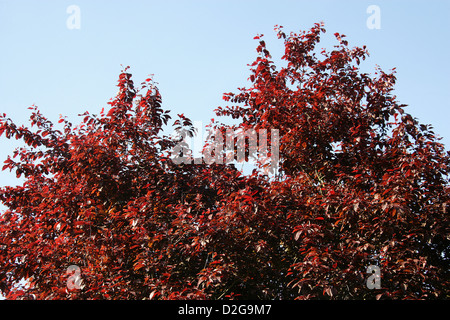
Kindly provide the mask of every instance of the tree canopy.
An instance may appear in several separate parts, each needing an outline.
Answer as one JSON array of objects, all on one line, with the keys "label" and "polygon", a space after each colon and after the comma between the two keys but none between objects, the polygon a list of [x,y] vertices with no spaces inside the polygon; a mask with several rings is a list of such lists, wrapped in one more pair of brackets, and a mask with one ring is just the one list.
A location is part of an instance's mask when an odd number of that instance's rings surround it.
[{"label": "tree canopy", "polygon": [[[210,126],[219,130],[279,130],[279,163],[276,175],[267,175],[263,163],[246,176],[228,162],[177,163],[170,152],[180,144],[180,137],[166,136],[163,127],[171,123],[184,135],[194,135],[192,120],[182,114],[172,123],[170,112],[162,108],[162,98],[154,81],[149,77],[136,88],[127,67],[119,75],[117,96],[97,116],[86,112],[77,127],[62,117],[56,125],[41,114],[36,106],[31,107],[30,128],[16,125],[4,114],[0,116],[0,135],[23,140],[26,144],[5,161],[4,168],[26,178],[21,186],[1,188],[0,199],[8,209],[0,216],[0,290],[9,299],[418,299],[449,298],[449,232],[448,228],[450,156],[429,125],[420,124],[394,97],[395,74],[377,69],[374,76],[361,72],[359,65],[368,55],[366,48],[349,47],[344,35],[335,33],[337,44],[332,51],[317,52],[316,46],[325,30],[322,24],[315,24],[309,31],[287,34],[277,25],[274,30],[284,45],[284,66],[275,66],[262,34],[256,36],[258,57],[250,66],[249,88],[239,88],[237,93],[225,93],[223,99],[231,105],[215,109],[217,115],[235,118],[239,124],[228,126],[215,122]],[[367,286],[368,266],[378,266],[381,273],[380,287],[372,289]],[[73,277],[71,266],[79,268],[77,282],[68,282]],[[214,156],[226,157],[224,151]]]}]

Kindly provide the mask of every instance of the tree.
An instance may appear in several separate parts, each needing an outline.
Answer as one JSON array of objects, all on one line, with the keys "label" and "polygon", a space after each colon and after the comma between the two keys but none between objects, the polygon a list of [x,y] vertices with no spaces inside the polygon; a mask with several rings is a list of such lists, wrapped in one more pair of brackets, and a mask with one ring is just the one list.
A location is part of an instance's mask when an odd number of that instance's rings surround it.
[{"label": "tree", "polygon": [[[107,113],[103,109],[99,116],[85,113],[78,128],[61,117],[63,129],[59,130],[34,107],[30,121],[37,131],[17,126],[4,115],[0,118],[0,134],[23,139],[28,146],[15,151],[18,161],[8,156],[4,168],[26,176],[23,186],[2,188],[0,198],[7,207],[0,220],[0,288],[8,298],[69,299],[83,298],[96,299],[361,299],[448,298],[449,242],[448,224],[450,155],[436,137],[430,126],[421,124],[404,110],[392,94],[396,75],[378,70],[374,77],[360,72],[358,65],[368,54],[365,47],[349,49],[344,35],[335,34],[339,44],[330,52],[323,50],[319,60],[315,49],[324,30],[323,25],[317,24],[308,32],[286,35],[281,27],[274,28],[279,38],[284,41],[286,66],[277,70],[262,36],[258,36],[257,57],[250,70],[251,87],[223,95],[225,100],[236,105],[216,109],[217,116],[230,116],[241,121],[233,129],[278,129],[280,136],[280,169],[276,176],[266,176],[262,164],[249,175],[244,175],[227,163],[176,163],[169,152],[179,144],[184,135],[194,135],[193,123],[183,115],[173,123],[182,134],[178,139],[164,136],[162,128],[171,118],[161,107],[161,97],[152,79],[147,79],[137,91],[126,68],[120,75],[118,94]],[[369,289],[366,282],[374,265],[381,271],[381,288]],[[65,271],[72,265],[78,266],[82,282],[68,285],[73,276]],[[211,123],[224,133],[228,126]]]}]

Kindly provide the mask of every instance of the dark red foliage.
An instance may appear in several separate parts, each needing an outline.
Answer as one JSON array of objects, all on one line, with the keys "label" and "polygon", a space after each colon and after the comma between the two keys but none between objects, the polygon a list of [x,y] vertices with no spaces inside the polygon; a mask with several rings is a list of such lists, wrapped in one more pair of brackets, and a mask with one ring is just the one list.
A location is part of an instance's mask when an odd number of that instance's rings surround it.
[{"label": "dark red foliage", "polygon": [[[256,37],[258,57],[251,66],[251,88],[241,88],[237,94],[226,93],[224,99],[236,105],[216,109],[217,115],[239,119],[238,129],[278,129],[280,134],[280,171],[273,177],[267,177],[260,167],[247,177],[228,164],[176,164],[169,154],[179,141],[164,135],[162,129],[170,120],[169,112],[162,109],[160,92],[150,78],[137,91],[126,68],[120,75],[117,97],[110,102],[110,109],[97,115],[83,114],[81,124],[75,127],[62,117],[60,131],[33,106],[30,120],[36,131],[15,125],[5,114],[0,116],[0,135],[23,140],[26,145],[6,160],[4,168],[26,177],[22,186],[1,188],[0,199],[9,208],[0,216],[0,291],[10,299],[415,299],[449,298],[449,232],[448,228],[450,155],[438,141],[430,126],[420,124],[399,105],[392,93],[396,77],[379,69],[374,77],[359,71],[358,65],[368,54],[364,47],[350,49],[344,35],[335,34],[339,44],[330,52],[323,50],[319,59],[315,50],[324,29],[319,23],[307,32],[286,35],[281,27],[276,27],[277,36],[284,41],[286,66],[277,69],[261,36]],[[366,285],[367,269],[372,264],[381,268],[381,288],[371,290]],[[191,135],[194,131],[191,121],[182,114],[173,126]],[[82,284],[74,288],[68,285],[71,265],[79,267]]]}]

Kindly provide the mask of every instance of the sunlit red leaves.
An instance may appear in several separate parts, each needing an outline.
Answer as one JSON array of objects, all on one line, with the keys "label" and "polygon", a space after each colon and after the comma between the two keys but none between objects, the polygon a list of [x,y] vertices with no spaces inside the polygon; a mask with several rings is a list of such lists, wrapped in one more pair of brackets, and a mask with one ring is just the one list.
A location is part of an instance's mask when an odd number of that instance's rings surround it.
[{"label": "sunlit red leaves", "polygon": [[[393,237],[398,237],[405,232],[407,241],[396,242],[404,249],[393,252],[390,260],[395,266],[401,256],[414,252],[418,255],[435,250],[425,246],[425,226],[431,211],[437,220],[435,232],[440,233],[448,218],[440,208],[443,199],[448,199],[448,182],[449,158],[442,145],[437,142],[433,132],[404,112],[404,105],[399,105],[390,94],[396,77],[377,69],[378,78],[371,78],[366,74],[359,73],[357,67],[367,54],[365,47],[349,49],[343,35],[335,34],[341,46],[330,53],[323,50],[324,60],[320,61],[310,52],[318,41],[321,28],[317,24],[310,32],[299,35],[293,34],[289,37],[277,28],[279,38],[285,39],[287,67],[277,71],[270,61],[259,56],[251,66],[251,88],[240,88],[239,94],[227,93],[224,100],[245,105],[217,109],[217,114],[231,116],[242,120],[240,127],[246,129],[256,126],[265,128],[276,127],[282,130],[281,154],[283,171],[289,176],[294,177],[306,173],[322,186],[319,190],[307,191],[300,196],[304,199],[310,197],[305,210],[296,210],[304,221],[294,226],[292,238],[307,246],[318,243],[337,243],[342,254],[341,260],[356,268],[355,256],[362,262],[369,263],[368,258],[379,250],[377,243],[382,246]],[[439,261],[441,276],[448,263],[448,256]],[[340,152],[334,152],[330,144],[338,142]],[[432,196],[429,186],[439,193],[442,199]],[[261,53],[266,44],[261,42],[256,51]],[[426,155],[434,160],[417,159],[418,155]],[[332,296],[330,289],[326,287],[322,294]],[[351,256],[354,248],[362,248],[357,255]],[[395,290],[386,297],[398,295],[400,291]],[[336,202],[335,195],[339,188],[340,197]],[[413,293],[420,297],[422,291],[418,290]],[[448,241],[444,241],[441,248],[448,246]],[[428,132],[419,134],[419,128]],[[421,230],[422,236],[416,234],[416,230]],[[422,202],[429,197],[429,202]],[[309,231],[313,238],[307,236]],[[275,104],[275,108],[268,107]]]}]

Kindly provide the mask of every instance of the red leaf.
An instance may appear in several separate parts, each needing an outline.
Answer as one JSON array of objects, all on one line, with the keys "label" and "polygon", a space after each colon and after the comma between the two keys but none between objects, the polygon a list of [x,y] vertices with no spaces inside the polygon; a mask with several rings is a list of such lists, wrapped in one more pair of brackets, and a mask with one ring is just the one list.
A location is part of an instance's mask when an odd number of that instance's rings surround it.
[{"label": "red leaf", "polygon": [[110,117],[114,114],[115,110],[115,108],[111,108],[108,113],[107,116]]}]

